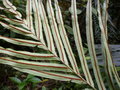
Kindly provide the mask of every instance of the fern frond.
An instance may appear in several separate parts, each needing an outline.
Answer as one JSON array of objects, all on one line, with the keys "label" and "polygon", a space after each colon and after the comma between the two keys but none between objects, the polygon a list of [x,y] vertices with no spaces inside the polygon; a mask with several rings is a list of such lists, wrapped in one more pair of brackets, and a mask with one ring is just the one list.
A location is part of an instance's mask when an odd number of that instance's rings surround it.
[{"label": "fern frond", "polygon": [[[70,44],[70,40],[66,32],[64,21],[59,4],[58,0],[54,0],[52,5],[52,0],[46,0],[46,9],[45,6],[42,0],[27,0],[26,7],[26,17],[22,17],[22,15],[12,3],[8,0],[3,0],[3,3],[5,7],[0,6],[0,10],[4,10],[12,15],[12,17],[10,17],[6,15],[0,15],[0,22],[1,26],[12,32],[17,34],[16,38],[6,37],[0,34],[0,40],[15,46],[9,46],[7,49],[6,45],[1,45],[0,48],[0,54],[4,54],[4,56],[0,56],[0,63],[9,65],[18,70],[22,72],[29,73],[34,75],[52,79],[64,81],[70,81],[79,84],[86,84],[90,86],[90,88],[94,89],[98,87],[99,90],[106,90],[106,86],[103,81],[99,67],[98,60],[96,55],[93,31],[92,14],[92,0],[88,0],[87,2],[86,9],[86,30],[88,47],[91,60],[95,78],[96,79],[96,83],[95,83],[91,73],[90,72],[86,58],[83,45],[78,22],[76,0],[71,0],[71,9],[72,25],[73,35],[75,43],[75,44],[78,54],[80,60],[78,61],[76,59],[71,46]],[[105,68],[107,76],[111,86],[110,89],[114,89],[115,85],[114,84],[115,79],[117,83],[120,87],[120,80],[111,55],[108,43],[107,22],[107,10],[108,4],[107,0],[105,0],[103,7],[102,14],[101,13],[100,4],[99,0],[98,1],[98,5],[97,9],[98,13],[98,18],[99,24],[101,31],[101,36],[102,46],[105,63]],[[84,78],[83,78],[80,70],[78,69],[82,67],[82,70],[84,74]],[[38,50],[33,51],[34,48]],[[22,48],[27,48],[23,50]],[[97,12],[95,15],[97,16]],[[79,61],[82,62],[80,64]],[[81,64],[81,67],[79,65]]]},{"label": "fern frond", "polygon": [[72,14],[72,18],[73,30],[75,41],[77,49],[81,63],[83,71],[88,82],[89,83],[93,86],[94,86],[91,75],[90,74],[87,63],[87,61],[86,61],[83,49],[82,41],[79,28],[78,22],[77,19],[78,21],[77,13],[76,4],[76,0],[72,0],[72,5],[71,3],[72,6],[71,7],[72,11],[71,9]]},{"label": "fern frond", "polygon": [[97,58],[96,55],[94,41],[93,30],[92,26],[93,28],[92,23],[92,4],[91,0],[88,0],[87,6],[86,10],[87,8],[86,13],[86,31],[87,29],[86,33],[87,37],[88,47],[90,55],[93,68],[95,77],[96,79],[97,84],[100,90],[105,90],[104,82],[103,82],[100,71]]},{"label": "fern frond", "polygon": [[[105,63],[106,73],[107,71],[107,76],[108,76],[111,87],[112,89],[116,88],[114,86],[113,78],[114,76],[120,88],[120,79],[114,64],[113,61],[112,57],[108,43],[107,30],[107,14],[103,15],[103,18],[100,11],[100,1],[98,0],[98,4],[97,7],[98,5],[97,9],[98,13],[99,24],[101,31],[101,39],[103,51]],[[107,3],[107,0],[106,1]],[[106,14],[106,11],[105,12]]]},{"label": "fern frond", "polygon": [[[16,17],[16,19],[8,18],[7,16],[1,15],[0,16],[2,19],[0,22],[1,25],[11,31],[23,36],[29,37],[32,39],[28,40],[29,39],[12,38],[8,37],[0,36],[0,39],[12,44],[16,45],[34,48],[38,48],[44,50],[44,53],[40,51],[41,52],[33,52],[20,50],[16,50],[11,48],[8,48],[0,47],[0,53],[2,53],[10,57],[0,57],[0,63],[10,65],[19,70],[23,72],[25,72],[30,73],[35,75],[64,81],[69,81],[81,84],[81,83],[86,84],[88,84],[87,83],[84,78],[80,75],[78,67],[74,56],[71,48],[69,42],[64,26],[60,9],[57,1],[55,0],[55,8],[59,11],[54,13],[52,5],[50,0],[47,1],[47,7],[48,19],[44,9],[43,2],[39,0],[27,0],[26,11],[26,20],[22,19],[22,16],[19,15],[14,17]],[[10,11],[17,14],[16,7],[12,5],[9,1],[10,0],[3,0],[4,6],[5,4],[7,9],[8,7]],[[59,16],[55,17],[55,14]],[[58,47],[55,50],[55,46]],[[69,60],[68,61],[67,54],[69,58]],[[69,61],[70,59],[70,63],[68,63]],[[54,41],[55,43],[55,45],[54,46]],[[57,20],[54,19],[57,18]],[[45,33],[44,35],[42,34]]]}]

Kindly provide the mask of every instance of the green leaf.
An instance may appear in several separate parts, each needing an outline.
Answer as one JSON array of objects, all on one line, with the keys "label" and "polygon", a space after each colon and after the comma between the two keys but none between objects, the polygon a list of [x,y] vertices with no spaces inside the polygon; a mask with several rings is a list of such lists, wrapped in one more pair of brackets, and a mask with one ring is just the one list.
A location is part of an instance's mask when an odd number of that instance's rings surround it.
[{"label": "green leaf", "polygon": [[21,82],[21,80],[19,78],[15,77],[9,77],[9,79],[13,82],[17,84],[20,84]]},{"label": "green leaf", "polygon": [[116,67],[117,71],[120,71],[120,67]]},{"label": "green leaf", "polygon": [[42,86],[42,90],[46,90],[48,89],[44,86]]},{"label": "green leaf", "polygon": [[53,88],[52,90],[59,90],[57,88]]},{"label": "green leaf", "polygon": [[[78,9],[76,9],[77,11],[77,15],[82,13],[82,10]],[[72,7],[70,7],[69,10],[69,12],[73,13],[72,12]]]},{"label": "green leaf", "polygon": [[30,82],[35,83],[39,83],[41,80],[40,79],[36,77],[31,77],[33,78],[29,79]]},{"label": "green leaf", "polygon": [[23,90],[24,88],[28,83],[29,82],[23,82],[18,85],[19,90]]},{"label": "green leaf", "polygon": [[58,90],[63,90],[63,89],[62,85]]},{"label": "green leaf", "polygon": [[71,34],[72,35],[73,35],[73,31],[71,27],[67,25],[65,25],[65,27],[67,30],[67,32]]}]

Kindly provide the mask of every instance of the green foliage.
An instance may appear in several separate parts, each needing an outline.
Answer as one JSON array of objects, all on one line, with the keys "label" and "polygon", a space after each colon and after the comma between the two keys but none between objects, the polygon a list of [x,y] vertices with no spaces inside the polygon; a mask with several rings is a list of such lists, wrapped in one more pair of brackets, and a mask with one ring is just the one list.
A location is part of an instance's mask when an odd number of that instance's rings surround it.
[{"label": "green foliage", "polygon": [[36,85],[42,81],[38,78],[32,75],[27,75],[26,79],[22,80],[18,79],[20,78],[14,77],[9,77],[9,78],[13,83],[17,84],[18,89],[20,90],[24,90],[27,85],[30,84],[32,85],[30,86],[32,90],[33,87],[34,89]]}]

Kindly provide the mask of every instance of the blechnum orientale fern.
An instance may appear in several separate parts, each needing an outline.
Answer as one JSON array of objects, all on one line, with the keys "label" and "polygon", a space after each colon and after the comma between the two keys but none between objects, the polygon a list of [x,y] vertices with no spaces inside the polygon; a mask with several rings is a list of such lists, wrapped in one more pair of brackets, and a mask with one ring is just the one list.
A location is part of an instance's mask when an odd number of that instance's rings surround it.
[{"label": "blechnum orientale fern", "polygon": [[[92,19],[93,11],[92,0],[87,0],[86,9],[86,31],[87,43],[90,56],[93,70],[94,73],[91,73],[88,66],[85,54],[84,53],[80,31],[78,20],[76,2],[76,0],[71,0],[71,14],[73,35],[77,51],[79,58],[80,59],[76,61],[76,59],[73,53],[69,38],[68,38],[64,24],[61,11],[58,0],[46,0],[46,2],[44,5],[42,0],[27,0],[26,7],[26,17],[24,20],[21,13],[17,11],[17,8],[8,0],[3,0],[3,6],[0,6],[0,10],[4,13],[0,15],[0,23],[2,27],[7,29],[17,34],[19,38],[4,37],[6,36],[0,35],[0,40],[15,46],[19,48],[19,49],[16,49],[11,47],[7,48],[3,46],[0,46],[0,52],[1,54],[5,54],[4,56],[0,55],[0,63],[9,65],[18,70],[22,72],[24,72],[32,74],[38,76],[57,80],[66,81],[70,81],[79,84],[86,84],[90,86],[89,90],[92,89],[102,90],[117,90],[120,85],[120,80],[112,58],[108,44],[107,22],[108,16],[107,10],[109,1],[108,0],[104,0],[103,4],[100,4],[100,0],[96,0],[97,4],[97,7],[95,8],[97,15],[101,32],[101,40],[102,52],[104,59],[102,60],[106,63],[104,63],[105,77],[107,77],[107,81],[104,81],[102,76],[101,75],[100,68],[98,64],[98,60],[96,55],[94,39],[93,30],[93,23]],[[84,72],[84,77],[82,77],[79,68],[82,68],[83,74]],[[19,47],[29,48],[22,51]],[[36,48],[36,51],[32,51],[28,49],[31,48]],[[107,86],[109,86],[110,87],[106,87],[105,82],[107,82]],[[8,15],[12,15],[9,18]],[[19,37],[19,35],[21,36],[23,37]],[[79,66],[80,64],[81,62],[81,66]],[[117,89],[116,89],[116,85],[117,85]],[[7,14],[3,14],[6,13],[7,11]]]}]

